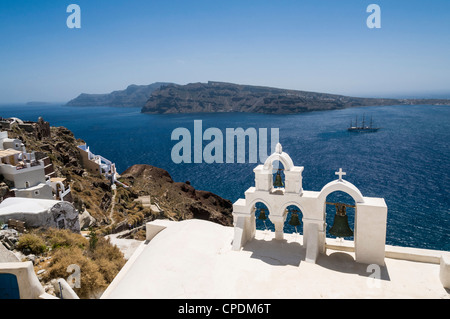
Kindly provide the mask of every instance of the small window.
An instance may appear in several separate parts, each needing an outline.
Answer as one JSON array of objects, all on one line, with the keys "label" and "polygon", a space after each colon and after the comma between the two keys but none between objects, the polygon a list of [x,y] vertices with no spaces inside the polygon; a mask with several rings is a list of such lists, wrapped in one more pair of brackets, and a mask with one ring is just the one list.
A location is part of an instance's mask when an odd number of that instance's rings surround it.
[{"label": "small window", "polygon": [[35,195],[39,195],[40,194],[39,190],[35,190],[34,193]]},{"label": "small window", "polygon": [[29,188],[30,187],[30,183],[31,182],[27,181],[25,183],[25,188]]}]

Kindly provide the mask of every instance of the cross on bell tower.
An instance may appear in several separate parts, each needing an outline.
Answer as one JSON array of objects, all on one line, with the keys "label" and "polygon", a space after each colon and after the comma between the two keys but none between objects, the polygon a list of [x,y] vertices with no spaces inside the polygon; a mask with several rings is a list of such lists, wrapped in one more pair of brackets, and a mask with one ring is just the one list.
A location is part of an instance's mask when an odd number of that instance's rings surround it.
[{"label": "cross on bell tower", "polygon": [[336,173],[334,174],[339,176],[339,181],[343,181],[342,176],[347,174],[341,170],[343,169],[341,167],[338,172],[334,172]]}]

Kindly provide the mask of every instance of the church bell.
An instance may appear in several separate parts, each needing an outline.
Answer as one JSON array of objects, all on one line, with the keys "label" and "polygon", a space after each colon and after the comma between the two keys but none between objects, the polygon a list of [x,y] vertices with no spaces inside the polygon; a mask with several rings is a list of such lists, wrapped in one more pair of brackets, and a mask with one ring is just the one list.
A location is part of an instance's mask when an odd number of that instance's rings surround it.
[{"label": "church bell", "polygon": [[336,214],[334,219],[334,223],[329,232],[332,235],[341,238],[347,237],[351,237],[353,236],[353,232],[349,225],[348,221],[348,217],[346,213],[346,205],[342,204],[335,204],[336,210]]},{"label": "church bell", "polygon": [[265,213],[265,209],[263,208],[261,208],[260,211],[258,218],[260,220],[266,220],[267,218],[266,214]]},{"label": "church bell", "polygon": [[296,227],[301,225],[301,223],[298,215],[298,211],[292,211],[291,218],[289,222],[289,225]]},{"label": "church bell", "polygon": [[281,177],[280,170],[282,169],[279,169],[276,176],[274,183],[274,187],[284,187],[284,185]]}]

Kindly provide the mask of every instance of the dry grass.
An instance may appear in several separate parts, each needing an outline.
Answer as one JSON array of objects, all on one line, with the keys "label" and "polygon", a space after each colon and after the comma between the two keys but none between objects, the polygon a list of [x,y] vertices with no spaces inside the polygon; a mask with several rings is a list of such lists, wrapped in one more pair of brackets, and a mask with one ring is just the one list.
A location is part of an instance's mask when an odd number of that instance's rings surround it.
[{"label": "dry grass", "polygon": [[74,290],[80,298],[87,299],[92,297],[104,290],[108,284],[104,277],[100,271],[100,266],[93,260],[87,257],[82,249],[75,247],[63,247],[56,250],[52,257],[49,267],[44,275],[42,279],[47,282],[53,279],[62,278],[67,279],[71,274],[66,269],[73,264],[80,266],[80,288],[73,288]]},{"label": "dry grass", "polygon": [[121,251],[108,240],[103,237],[99,237],[95,245],[90,245],[90,241],[79,234],[73,233],[67,230],[52,229],[40,230],[36,230],[29,234],[25,234],[20,237],[19,241],[21,249],[27,248],[37,255],[51,257],[51,259],[45,258],[45,264],[35,264],[37,269],[45,268],[46,270],[41,279],[43,283],[49,282],[53,279],[63,278],[67,280],[71,273],[67,271],[68,266],[74,264],[80,266],[80,280],[81,284],[80,288],[73,288],[81,299],[94,298],[100,295],[112,281],[117,274],[126,262]]}]

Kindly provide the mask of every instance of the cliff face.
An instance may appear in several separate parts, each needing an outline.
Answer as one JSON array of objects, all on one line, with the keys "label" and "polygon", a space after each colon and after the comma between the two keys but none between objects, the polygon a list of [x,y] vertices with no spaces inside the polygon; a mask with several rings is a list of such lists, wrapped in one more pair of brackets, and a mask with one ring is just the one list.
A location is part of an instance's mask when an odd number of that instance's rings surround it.
[{"label": "cliff face", "polygon": [[198,83],[193,83],[185,85],[180,85],[169,83],[157,82],[149,85],[129,85],[126,90],[115,91],[108,94],[81,94],[66,104],[70,106],[102,106],[125,107],[141,107],[143,113],[161,114],[170,113],[226,112],[239,112],[281,114],[292,114],[312,111],[329,110],[363,106],[396,105],[440,104],[450,105],[450,100],[442,99],[400,99],[366,98],[293,90],[218,82]]},{"label": "cliff face", "polygon": [[135,190],[143,194],[149,194],[153,201],[157,202],[164,212],[167,217],[177,220],[189,219],[193,218],[207,220],[227,226],[231,226],[233,221],[232,214],[232,203],[210,192],[197,190],[188,183],[190,182],[182,183],[173,181],[169,173],[163,169],[148,165],[134,165],[121,174],[121,178]]},{"label": "cliff face", "polygon": [[143,107],[153,92],[154,91],[167,83],[158,82],[148,85],[130,85],[125,90],[115,91],[108,94],[88,94],[82,93],[76,98],[67,103],[68,106],[102,106],[125,107]]},{"label": "cliff face", "polygon": [[346,96],[311,92],[290,90],[217,82],[210,82],[206,83],[196,83],[184,85],[178,85],[172,84],[164,86],[154,92],[142,109],[142,113],[152,113],[156,114],[175,113],[218,112],[244,112],[282,114],[289,114],[313,111],[339,109],[351,107],[366,106],[412,104],[450,104],[450,100],[419,100],[367,98],[350,97]]}]

